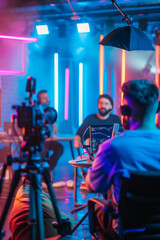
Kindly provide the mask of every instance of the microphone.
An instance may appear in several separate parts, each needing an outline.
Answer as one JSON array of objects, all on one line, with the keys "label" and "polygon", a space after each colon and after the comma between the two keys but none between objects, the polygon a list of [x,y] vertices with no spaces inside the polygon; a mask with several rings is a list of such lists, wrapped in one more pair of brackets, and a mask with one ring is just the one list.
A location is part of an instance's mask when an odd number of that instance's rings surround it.
[{"label": "microphone", "polygon": [[113,138],[118,135],[119,128],[119,124],[118,123],[114,123],[113,127],[112,134],[111,138]]}]

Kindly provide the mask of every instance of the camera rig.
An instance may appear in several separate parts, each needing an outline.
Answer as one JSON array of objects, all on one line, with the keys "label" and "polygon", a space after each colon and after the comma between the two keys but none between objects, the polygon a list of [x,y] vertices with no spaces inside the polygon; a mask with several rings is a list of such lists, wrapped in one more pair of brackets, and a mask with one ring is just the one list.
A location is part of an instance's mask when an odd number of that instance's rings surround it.
[{"label": "camera rig", "polygon": [[[22,174],[29,180],[30,191],[29,198],[29,203],[30,207],[29,214],[29,222],[31,226],[31,238],[32,240],[36,239],[36,235],[35,226],[37,226],[38,238],[40,240],[44,240],[44,232],[43,213],[41,197],[41,188],[42,174],[47,186],[51,199],[53,207],[56,217],[57,221],[54,226],[57,228],[59,234],[63,236],[68,234],[72,234],[71,228],[71,224],[68,218],[62,218],[53,189],[52,184],[50,179],[50,175],[48,171],[49,165],[46,159],[41,159],[40,153],[43,148],[43,144],[45,137],[49,137],[51,133],[49,126],[55,122],[57,118],[57,114],[56,110],[48,106],[44,108],[39,104],[32,100],[32,96],[35,92],[35,79],[28,76],[26,90],[29,94],[29,101],[28,105],[23,103],[21,106],[13,106],[14,109],[16,109],[17,113],[12,115],[13,125],[14,129],[15,119],[17,119],[18,127],[23,129],[23,141],[21,149],[21,154],[20,158],[14,159],[11,155],[7,160],[11,166],[13,161],[20,163],[14,174],[7,199],[2,214],[0,221],[0,240],[1,240],[4,235],[4,231],[2,231],[3,226],[13,197],[16,190]],[[0,181],[0,193],[1,195],[2,183],[4,174],[5,176],[6,164],[5,164],[2,171],[2,175]]]}]

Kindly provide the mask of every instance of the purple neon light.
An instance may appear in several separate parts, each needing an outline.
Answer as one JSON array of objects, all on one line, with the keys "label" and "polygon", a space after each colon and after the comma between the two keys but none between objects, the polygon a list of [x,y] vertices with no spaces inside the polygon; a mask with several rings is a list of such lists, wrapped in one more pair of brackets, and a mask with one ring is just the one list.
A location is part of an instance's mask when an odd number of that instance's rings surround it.
[{"label": "purple neon light", "polygon": [[65,71],[65,108],[64,119],[67,120],[68,120],[68,116],[69,102],[69,68],[66,68]]},{"label": "purple neon light", "polygon": [[4,35],[0,35],[0,38],[5,39],[17,40],[31,42],[36,42],[39,40],[36,38],[28,37],[24,37],[12,36]]}]

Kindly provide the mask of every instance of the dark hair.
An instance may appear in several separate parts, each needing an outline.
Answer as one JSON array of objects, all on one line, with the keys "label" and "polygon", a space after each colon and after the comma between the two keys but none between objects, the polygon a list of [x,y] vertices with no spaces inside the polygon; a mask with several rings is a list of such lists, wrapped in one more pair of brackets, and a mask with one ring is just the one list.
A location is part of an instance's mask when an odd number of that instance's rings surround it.
[{"label": "dark hair", "polygon": [[135,100],[136,100],[137,103],[144,105],[150,105],[154,103],[154,102],[158,100],[159,95],[159,91],[156,85],[151,81],[146,80],[142,79],[138,80],[132,80],[125,83],[123,85],[121,88],[122,92],[130,97]]},{"label": "dark hair", "polygon": [[104,98],[108,99],[110,102],[112,106],[113,109],[114,104],[113,100],[111,96],[107,94],[103,94],[99,96],[98,101],[99,103],[99,99]]},{"label": "dark hair", "polygon": [[40,100],[40,94],[43,93],[47,93],[47,90],[42,90],[40,91],[39,91],[37,95],[37,99]]}]

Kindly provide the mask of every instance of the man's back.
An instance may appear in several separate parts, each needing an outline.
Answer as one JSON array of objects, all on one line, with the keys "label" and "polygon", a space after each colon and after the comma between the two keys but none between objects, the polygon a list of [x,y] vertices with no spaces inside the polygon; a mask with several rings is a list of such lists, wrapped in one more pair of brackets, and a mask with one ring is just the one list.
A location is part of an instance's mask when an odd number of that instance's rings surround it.
[{"label": "man's back", "polygon": [[119,199],[120,183],[120,176],[128,172],[126,170],[138,170],[142,171],[153,170],[160,170],[160,146],[159,148],[160,140],[160,130],[156,130],[138,130],[132,131],[128,130],[121,135],[113,139],[106,141],[100,145],[100,147],[96,157],[96,162],[93,162],[93,168],[89,173],[92,179],[91,185],[96,192],[105,192],[109,187],[112,182],[114,186],[114,196],[117,203]]},{"label": "man's back", "polygon": [[157,166],[160,170],[160,146],[159,148],[160,142],[160,131],[159,129],[155,130],[142,130],[138,129],[134,131],[127,130],[120,136],[112,140],[112,145],[116,152],[119,156],[118,162],[122,165],[122,167],[127,169],[128,170],[157,170]]}]

